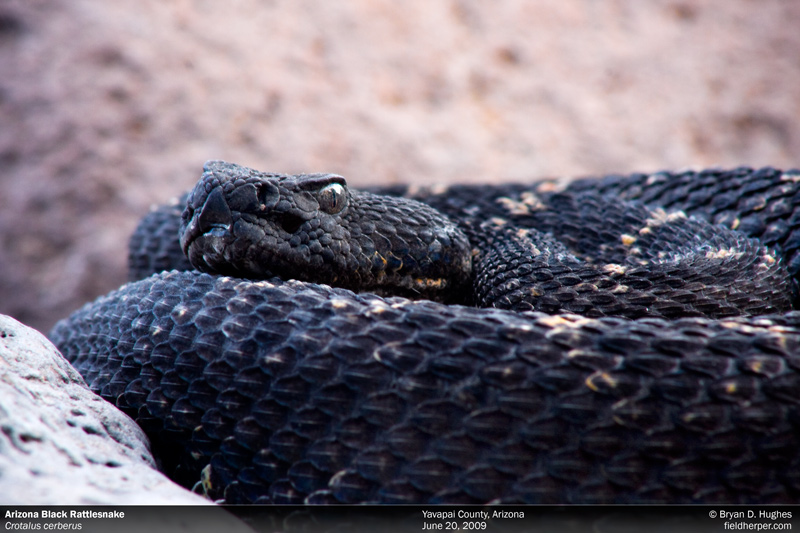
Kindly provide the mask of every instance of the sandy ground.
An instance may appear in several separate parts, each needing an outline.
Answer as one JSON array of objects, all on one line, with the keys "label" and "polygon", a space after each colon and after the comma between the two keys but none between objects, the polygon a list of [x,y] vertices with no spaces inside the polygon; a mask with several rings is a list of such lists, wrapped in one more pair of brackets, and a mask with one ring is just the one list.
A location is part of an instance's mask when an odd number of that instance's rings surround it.
[{"label": "sandy ground", "polygon": [[493,2],[462,0],[346,0],[338,3],[297,0],[113,0],[0,0],[0,311],[46,332],[56,319],[125,281],[125,249],[129,234],[148,207],[191,187],[206,159],[225,159],[269,171],[337,171],[355,185],[406,182],[498,181],[708,166],[798,166],[800,143],[800,2],[789,0],[500,0]]}]

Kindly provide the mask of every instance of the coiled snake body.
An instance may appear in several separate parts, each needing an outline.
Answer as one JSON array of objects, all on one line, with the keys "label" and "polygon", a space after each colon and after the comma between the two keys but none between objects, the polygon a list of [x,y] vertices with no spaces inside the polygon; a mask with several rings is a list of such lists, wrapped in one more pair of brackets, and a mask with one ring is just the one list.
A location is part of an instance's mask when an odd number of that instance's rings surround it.
[{"label": "coiled snake body", "polygon": [[770,503],[800,501],[800,313],[792,311],[800,262],[800,172],[744,169],[609,177],[577,181],[558,192],[553,184],[452,187],[443,191],[384,188],[379,195],[351,190],[335,175],[274,176],[223,162],[208,162],[202,179],[182,205],[165,206],[147,217],[131,241],[131,267],[135,278],[177,267],[131,283],[87,305],[54,328],[51,338],[95,390],[135,418],[149,434],[165,471],[188,485],[203,476],[208,495],[230,502],[313,503],[356,502],[687,503],[691,502]]}]

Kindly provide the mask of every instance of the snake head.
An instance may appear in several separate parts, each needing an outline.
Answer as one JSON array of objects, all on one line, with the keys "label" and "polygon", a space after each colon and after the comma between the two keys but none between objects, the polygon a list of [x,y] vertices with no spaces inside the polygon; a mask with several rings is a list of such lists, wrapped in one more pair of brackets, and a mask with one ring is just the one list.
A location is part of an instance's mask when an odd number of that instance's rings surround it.
[{"label": "snake head", "polygon": [[[335,174],[314,174],[292,175],[265,173],[222,161],[210,161],[205,164],[202,177],[190,194],[182,218],[180,242],[182,249],[194,267],[209,272],[258,278],[289,275],[291,268],[301,265],[309,243],[319,236],[319,225],[323,223],[332,230],[335,225],[331,219],[341,214],[348,205],[348,191],[345,179]],[[319,260],[308,255],[307,262],[321,266]]]},{"label": "snake head", "polygon": [[182,217],[180,244],[194,267],[203,271],[242,277],[264,279],[273,276],[327,284],[357,290],[440,299],[437,295],[463,289],[471,273],[471,251],[467,239],[454,224],[430,207],[412,200],[374,195],[350,189],[343,177],[333,174],[307,174],[299,175],[269,174],[221,161],[210,161],[205,164],[202,177],[189,196]]}]

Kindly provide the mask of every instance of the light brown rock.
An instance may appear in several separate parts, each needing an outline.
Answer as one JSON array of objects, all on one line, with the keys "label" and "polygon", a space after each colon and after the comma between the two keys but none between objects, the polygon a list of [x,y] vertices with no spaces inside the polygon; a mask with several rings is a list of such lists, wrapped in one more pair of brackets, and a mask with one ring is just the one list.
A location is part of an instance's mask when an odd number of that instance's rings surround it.
[{"label": "light brown rock", "polygon": [[149,504],[194,505],[212,503],[173,483],[155,469],[146,436],[132,420],[107,402],[90,391],[80,376],[42,335],[9,317],[0,315],[0,505],[78,505],[95,504],[140,505]]}]

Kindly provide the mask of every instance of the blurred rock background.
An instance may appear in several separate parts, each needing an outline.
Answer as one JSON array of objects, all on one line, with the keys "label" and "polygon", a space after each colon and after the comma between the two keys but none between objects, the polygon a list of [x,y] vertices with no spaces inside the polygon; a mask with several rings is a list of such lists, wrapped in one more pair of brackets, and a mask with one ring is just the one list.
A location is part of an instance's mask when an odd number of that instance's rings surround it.
[{"label": "blurred rock background", "polygon": [[793,0],[494,0],[344,0],[336,3],[301,0],[113,0],[0,0],[0,311],[43,331],[81,304],[124,283],[127,238],[147,208],[191,187],[205,159],[225,159],[268,171],[327,171],[341,173],[354,185],[406,182],[500,181],[708,166],[766,165],[793,167],[800,165],[800,2]]}]

